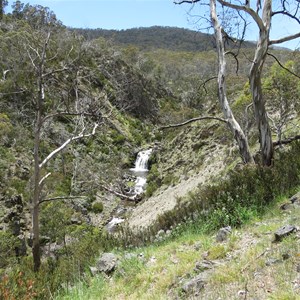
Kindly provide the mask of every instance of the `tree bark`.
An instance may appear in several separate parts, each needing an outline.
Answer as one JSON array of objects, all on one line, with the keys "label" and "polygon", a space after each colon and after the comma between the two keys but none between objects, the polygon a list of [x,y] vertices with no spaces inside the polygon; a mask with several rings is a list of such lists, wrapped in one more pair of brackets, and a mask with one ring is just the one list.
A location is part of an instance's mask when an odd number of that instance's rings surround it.
[{"label": "tree bark", "polygon": [[226,91],[226,80],[225,82],[226,74],[226,65],[225,52],[223,40],[222,29],[218,19],[216,8],[216,0],[210,0],[210,6],[211,18],[213,25],[215,33],[216,43],[218,55],[219,68],[218,75],[218,92],[219,102],[223,112],[224,116],[229,128],[233,135],[238,145],[240,154],[244,163],[254,163],[250,150],[247,139],[242,129],[239,124],[236,120],[231,109],[227,98]]},{"label": "tree bark", "polygon": [[41,262],[40,248],[39,237],[39,210],[40,188],[40,177],[39,156],[40,138],[41,118],[41,114],[38,110],[37,115],[35,129],[34,155],[34,189],[32,205],[32,227],[33,241],[32,250],[34,265],[34,271],[36,272],[39,270]]},{"label": "tree bark", "polygon": [[272,136],[265,107],[265,101],[263,96],[262,87],[262,82],[261,78],[264,64],[266,57],[268,49],[269,41],[269,33],[270,29],[272,8],[271,5],[272,0],[265,0],[264,3],[262,16],[263,26],[260,27],[260,32],[258,41],[253,62],[251,66],[249,79],[255,117],[257,125],[259,131],[260,143],[261,156],[263,165],[268,166],[272,165],[273,158],[274,152],[272,140]]},{"label": "tree bark", "polygon": [[44,107],[45,96],[44,89],[44,82],[43,78],[45,66],[46,52],[48,44],[50,37],[50,32],[49,32],[44,43],[42,52],[41,59],[37,72],[38,80],[38,90],[36,102],[36,115],[34,135],[35,138],[34,143],[34,187],[32,209],[32,228],[33,240],[32,251],[34,267],[34,271],[38,273],[41,263],[40,242],[39,235],[40,237],[39,214],[39,204],[41,188],[42,182],[40,182],[41,171],[40,162],[40,154],[39,156],[42,122],[42,118]]}]

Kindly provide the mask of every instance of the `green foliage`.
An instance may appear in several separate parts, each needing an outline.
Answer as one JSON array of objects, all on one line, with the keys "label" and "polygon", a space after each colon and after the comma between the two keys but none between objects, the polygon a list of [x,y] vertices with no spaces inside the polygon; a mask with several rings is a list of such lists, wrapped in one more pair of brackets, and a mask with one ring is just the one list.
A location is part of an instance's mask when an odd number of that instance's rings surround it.
[{"label": "green foliage", "polygon": [[[7,174],[11,164],[14,163],[15,159],[11,152],[10,153],[9,149],[0,145],[0,182],[5,183],[3,182],[5,182],[7,178]],[[1,183],[0,184],[1,186]]]},{"label": "green foliage", "polygon": [[44,204],[42,209],[41,216],[41,235],[49,237],[52,242],[57,241],[61,243],[65,238],[68,233],[70,233],[71,229],[70,227],[67,227],[67,225],[70,225],[71,218],[74,212],[72,209],[62,202],[53,201],[46,204],[48,205]]},{"label": "green foliage", "polygon": [[157,189],[161,184],[161,177],[158,169],[156,164],[152,164],[149,172],[147,176],[147,184],[146,191],[145,193],[147,197],[150,197]]},{"label": "green foliage", "polygon": [[[61,248],[60,253],[56,253],[59,257],[59,259],[48,257],[43,263],[38,274],[33,272],[32,265],[32,257],[27,257],[21,258],[19,264],[14,266],[8,270],[0,282],[0,295],[8,295],[4,300],[17,299],[48,299],[63,286],[69,286],[73,285],[87,268],[94,263],[94,257],[91,253],[97,254],[101,249],[105,251],[105,247],[110,243],[110,238],[90,226],[78,226],[70,234],[70,238],[72,239],[72,243]],[[3,242],[4,248],[0,249],[7,249]],[[6,237],[3,241],[8,241]],[[12,247],[12,244],[7,245]]]},{"label": "green foliage", "polygon": [[218,244],[210,248],[209,252],[208,259],[212,260],[221,259],[226,257],[227,250],[225,246],[220,244]]},{"label": "green foliage", "polygon": [[15,249],[20,243],[18,239],[9,231],[2,231],[1,229],[0,234],[0,247],[1,251],[0,260],[0,277],[1,275],[1,269],[7,267],[8,265],[12,265],[13,262],[16,262],[15,253]]},{"label": "green foliage", "polygon": [[2,113],[0,113],[0,143],[4,145],[7,145],[9,141],[12,136],[13,131],[13,127],[9,118],[6,114]]},{"label": "green foliage", "polygon": [[92,211],[95,213],[99,213],[103,212],[104,207],[102,202],[96,202],[92,204]]},{"label": "green foliage", "polygon": [[[149,28],[136,28],[118,31],[116,30],[94,29],[73,29],[76,31],[90,39],[95,39],[101,37],[108,39],[113,38],[114,41],[119,44],[127,45],[126,54],[130,58],[136,57],[134,54],[137,48],[145,50],[151,50],[160,48],[178,51],[189,51],[193,52],[198,51],[204,51],[212,48],[212,37],[211,35],[186,29],[174,27],[169,27],[153,26]],[[251,48],[254,47],[252,43],[245,42],[244,45]]]}]

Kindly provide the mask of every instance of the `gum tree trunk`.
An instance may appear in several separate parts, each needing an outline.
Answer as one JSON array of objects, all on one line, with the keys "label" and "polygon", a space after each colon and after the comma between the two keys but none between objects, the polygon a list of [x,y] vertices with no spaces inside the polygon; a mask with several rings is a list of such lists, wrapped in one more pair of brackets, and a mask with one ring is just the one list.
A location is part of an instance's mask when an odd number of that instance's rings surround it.
[{"label": "gum tree trunk", "polygon": [[262,83],[261,79],[263,67],[266,57],[268,49],[269,41],[269,35],[271,20],[272,5],[271,0],[265,0],[264,2],[262,18],[262,25],[260,26],[260,30],[259,39],[257,45],[253,62],[251,66],[250,73],[250,85],[252,97],[255,116],[256,121],[259,132],[261,156],[263,165],[268,166],[272,165],[272,163],[274,152],[272,140],[272,136],[271,132],[265,107],[265,101],[263,96],[262,87]]},{"label": "gum tree trunk", "polygon": [[226,63],[224,45],[223,40],[222,29],[218,20],[216,9],[216,0],[210,0],[210,5],[211,17],[215,33],[216,43],[217,47],[219,68],[218,75],[218,90],[219,102],[223,112],[225,120],[227,121],[228,126],[234,137],[238,145],[240,154],[244,163],[254,163],[250,150],[247,139],[242,129],[239,124],[236,120],[231,109],[227,98],[226,91],[226,80],[225,82],[226,74]]}]

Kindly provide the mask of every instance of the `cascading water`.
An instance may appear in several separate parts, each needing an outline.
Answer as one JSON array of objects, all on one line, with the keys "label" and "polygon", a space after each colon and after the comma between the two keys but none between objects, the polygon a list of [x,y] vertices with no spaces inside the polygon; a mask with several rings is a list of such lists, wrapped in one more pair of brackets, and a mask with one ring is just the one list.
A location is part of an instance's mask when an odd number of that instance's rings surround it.
[{"label": "cascading water", "polygon": [[[149,150],[144,150],[139,152],[136,159],[134,168],[131,168],[130,170],[136,178],[134,184],[134,186],[130,193],[132,196],[143,194],[146,183],[146,178],[148,170],[148,163],[150,156],[152,152],[152,149],[147,149]],[[125,221],[125,219],[116,217],[113,217],[111,221],[106,225],[108,232],[114,232],[116,225],[117,225]]]},{"label": "cascading water", "polygon": [[148,164],[149,158],[152,152],[152,149],[147,149],[149,150],[144,150],[139,152],[136,159],[135,163],[135,167],[130,169],[136,177],[134,189],[133,193],[136,195],[140,195],[144,192],[144,188],[146,184],[146,176],[148,171]]},{"label": "cascading water", "polygon": [[130,169],[135,172],[147,172],[148,170],[148,161],[150,156],[152,152],[152,149],[147,149],[149,150],[140,151],[137,156],[135,163],[135,168]]}]

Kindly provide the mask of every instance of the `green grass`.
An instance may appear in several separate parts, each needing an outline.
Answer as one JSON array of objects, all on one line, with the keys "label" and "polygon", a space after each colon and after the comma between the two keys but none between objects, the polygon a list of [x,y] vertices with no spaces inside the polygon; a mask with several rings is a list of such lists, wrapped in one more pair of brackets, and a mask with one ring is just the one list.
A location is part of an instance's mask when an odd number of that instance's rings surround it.
[{"label": "green grass", "polygon": [[[277,202],[269,206],[268,212],[259,218],[254,218],[239,229],[234,229],[227,241],[223,243],[217,243],[212,234],[195,233],[189,230],[170,240],[165,241],[159,244],[133,249],[129,259],[125,259],[125,250],[120,250],[117,254],[120,259],[120,263],[117,270],[110,278],[106,278],[101,275],[94,277],[87,275],[72,288],[62,290],[55,298],[59,300],[72,299],[88,300],[101,299],[169,299],[170,294],[184,297],[181,288],[184,282],[198,273],[194,270],[196,262],[201,261],[205,258],[215,263],[213,270],[208,272],[208,280],[205,288],[201,293],[201,299],[239,299],[238,293],[247,287],[249,299],[253,297],[260,299],[300,299],[299,292],[295,287],[295,283],[299,277],[295,267],[300,263],[300,244],[295,235],[289,236],[279,243],[273,243],[274,232],[280,227],[289,223],[300,226],[300,209],[295,209],[287,213],[280,210],[279,205],[284,200],[280,198]],[[268,265],[267,264],[271,259],[279,261]],[[288,255],[288,259],[283,259],[284,255]]]}]

